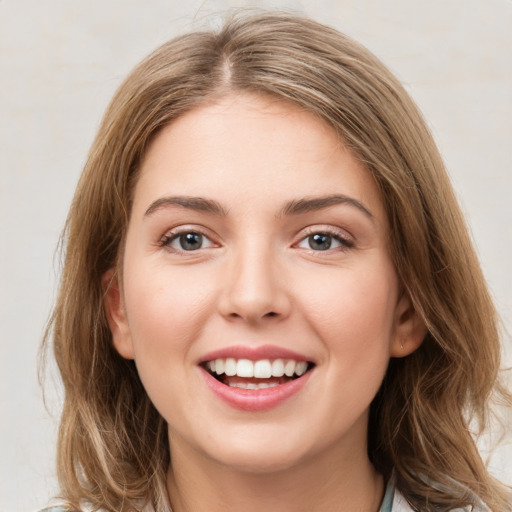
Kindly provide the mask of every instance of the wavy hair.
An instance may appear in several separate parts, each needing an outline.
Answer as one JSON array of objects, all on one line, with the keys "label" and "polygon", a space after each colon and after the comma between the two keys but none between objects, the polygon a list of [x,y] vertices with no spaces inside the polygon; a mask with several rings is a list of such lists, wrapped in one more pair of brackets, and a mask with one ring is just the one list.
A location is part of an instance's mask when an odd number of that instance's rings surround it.
[{"label": "wavy hair", "polygon": [[300,106],[332,126],[377,182],[390,222],[390,248],[399,279],[427,330],[422,346],[407,358],[391,360],[382,387],[371,405],[368,448],[373,465],[388,478],[393,472],[397,487],[414,507],[425,512],[472,504],[477,495],[496,512],[508,510],[505,488],[490,476],[478,452],[470,426],[486,427],[490,397],[499,393],[510,403],[509,394],[499,385],[500,347],[496,313],[460,210],[440,156],[422,116],[400,83],[372,53],[338,31],[303,17],[273,13],[232,16],[219,31],[200,31],[184,35],[163,45],[136,67],[117,91],[106,112],[91,149],[70,210],[63,237],[66,252],[58,299],[42,346],[52,343],[66,392],[58,439],[58,473],[62,495],[70,507],[78,508],[83,501],[107,511],[129,512],[148,502],[158,512],[168,509],[164,478],[170,461],[166,424],[148,398],[132,361],[123,359],[114,349],[103,305],[102,276],[120,262],[139,165],[150,142],[158,131],[189,110],[235,90],[263,94]]}]

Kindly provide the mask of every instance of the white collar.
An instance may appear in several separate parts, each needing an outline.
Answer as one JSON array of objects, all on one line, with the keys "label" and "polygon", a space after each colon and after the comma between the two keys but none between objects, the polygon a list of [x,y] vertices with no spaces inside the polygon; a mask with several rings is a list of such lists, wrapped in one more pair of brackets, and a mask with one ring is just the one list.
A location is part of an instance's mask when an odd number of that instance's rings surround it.
[{"label": "white collar", "polygon": [[[407,501],[399,491],[395,488],[393,500],[392,512],[417,512],[411,507]],[[479,500],[477,504],[473,507],[469,506],[468,507],[452,509],[452,512],[490,512],[490,509]]]}]

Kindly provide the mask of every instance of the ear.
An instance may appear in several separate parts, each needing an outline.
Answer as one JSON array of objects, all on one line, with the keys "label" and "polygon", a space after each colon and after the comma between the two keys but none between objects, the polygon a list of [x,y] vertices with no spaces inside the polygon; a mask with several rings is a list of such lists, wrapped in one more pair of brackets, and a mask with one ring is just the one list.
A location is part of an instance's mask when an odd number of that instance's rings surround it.
[{"label": "ear", "polygon": [[111,269],[104,274],[102,281],[102,285],[104,293],[104,305],[105,311],[113,339],[114,346],[119,354],[126,359],[134,359],[134,351],[129,327],[125,310],[123,297],[119,282],[118,273],[113,269]]},{"label": "ear", "polygon": [[402,296],[399,298],[395,312],[394,327],[394,337],[391,345],[390,356],[398,358],[407,356],[414,352],[422,343],[426,333],[426,329],[423,321],[413,305],[411,300],[406,292],[403,292]]}]

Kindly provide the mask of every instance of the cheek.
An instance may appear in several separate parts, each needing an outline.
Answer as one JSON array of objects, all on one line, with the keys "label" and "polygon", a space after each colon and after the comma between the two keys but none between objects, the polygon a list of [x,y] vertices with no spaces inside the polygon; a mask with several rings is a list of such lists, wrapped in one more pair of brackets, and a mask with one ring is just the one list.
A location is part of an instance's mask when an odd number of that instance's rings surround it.
[{"label": "cheek", "polygon": [[339,358],[344,368],[356,363],[369,364],[373,361],[381,366],[387,363],[393,334],[394,314],[397,297],[397,284],[394,271],[386,266],[374,266],[370,265],[359,271],[352,269],[343,269],[332,275],[323,283],[315,279],[315,286],[308,286],[309,290],[314,290],[309,296],[302,292],[302,297],[308,297],[307,302],[303,303],[303,309],[310,320],[310,325],[314,326],[319,336],[328,346],[330,357]]},{"label": "cheek", "polygon": [[125,295],[127,299],[126,306],[129,324],[136,355],[153,354],[163,362],[162,351],[175,352],[180,349],[185,350],[199,335],[204,323],[204,319],[208,316],[215,301],[213,292],[201,276],[197,276],[191,279],[190,273],[163,266],[163,268],[152,267],[145,271],[132,272],[125,280]]},{"label": "cheek", "polygon": [[193,392],[184,385],[189,376],[191,350],[196,340],[200,337],[214,302],[213,295],[202,279],[185,278],[185,273],[165,266],[161,268],[153,266],[145,270],[134,266],[133,272],[129,273],[131,268],[125,264],[125,290],[127,315],[137,369],[144,386],[151,400],[163,417],[169,420],[172,411],[183,415],[184,411],[180,410],[182,403],[179,397],[184,397]]}]

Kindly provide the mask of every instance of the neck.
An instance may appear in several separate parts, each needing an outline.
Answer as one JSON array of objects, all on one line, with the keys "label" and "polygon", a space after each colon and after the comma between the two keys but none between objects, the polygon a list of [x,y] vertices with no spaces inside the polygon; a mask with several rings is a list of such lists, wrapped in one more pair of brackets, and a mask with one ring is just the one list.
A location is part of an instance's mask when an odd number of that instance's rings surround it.
[{"label": "neck", "polygon": [[325,453],[319,454],[290,468],[257,472],[228,467],[206,457],[182,443],[172,443],[172,463],[168,473],[167,483],[173,512],[254,512],[264,510],[268,512],[295,512],[299,510],[321,512],[348,510],[356,512],[378,512],[384,490],[383,480],[369,461],[365,451],[357,453],[353,450],[329,450]]}]

